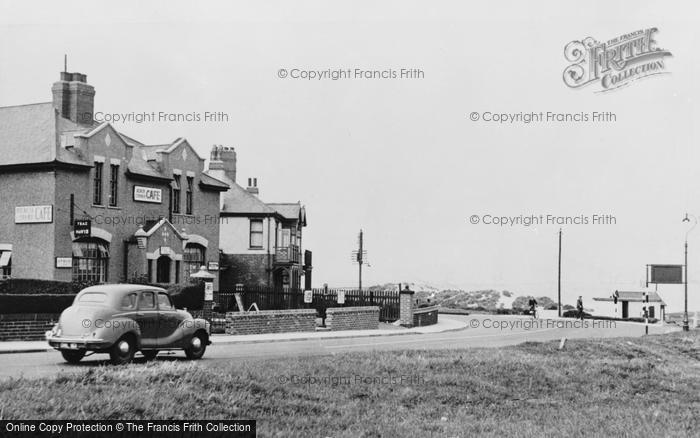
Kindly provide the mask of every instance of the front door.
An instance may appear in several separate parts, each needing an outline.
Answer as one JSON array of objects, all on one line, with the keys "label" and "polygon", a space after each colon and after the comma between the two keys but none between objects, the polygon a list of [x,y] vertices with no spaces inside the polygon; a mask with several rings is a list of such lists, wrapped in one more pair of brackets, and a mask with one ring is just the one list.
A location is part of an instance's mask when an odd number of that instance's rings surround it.
[{"label": "front door", "polygon": [[622,318],[625,319],[629,317],[629,302],[627,301],[622,301]]},{"label": "front door", "polygon": [[157,268],[156,283],[170,283],[170,269],[171,261],[169,257],[165,256],[162,256],[157,259]]}]

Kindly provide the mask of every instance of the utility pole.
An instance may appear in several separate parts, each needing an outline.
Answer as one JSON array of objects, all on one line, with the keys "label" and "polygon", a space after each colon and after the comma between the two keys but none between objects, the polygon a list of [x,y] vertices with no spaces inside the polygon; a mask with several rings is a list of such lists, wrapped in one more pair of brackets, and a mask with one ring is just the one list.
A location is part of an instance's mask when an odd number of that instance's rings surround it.
[{"label": "utility pole", "polygon": [[685,259],[684,260],[685,271],[684,292],[684,298],[685,296],[684,305],[684,312],[682,330],[685,331],[689,331],[688,305],[688,246],[687,235],[684,246]]},{"label": "utility pole", "polygon": [[692,226],[686,231],[684,246],[684,264],[685,270],[684,293],[685,298],[684,301],[684,306],[683,325],[682,327],[683,331],[689,331],[688,304],[688,236],[689,234],[697,224],[698,220],[696,216],[686,213],[685,217],[681,222],[691,222],[689,216],[693,216],[692,217],[694,221]]},{"label": "utility pole", "polygon": [[359,235],[359,249],[358,254],[359,276],[359,290],[361,293],[362,289],[362,275],[363,253],[363,232],[361,228]]},{"label": "utility pole", "polygon": [[561,288],[561,265],[562,243],[562,229],[560,228],[558,235],[558,316],[562,318]]}]

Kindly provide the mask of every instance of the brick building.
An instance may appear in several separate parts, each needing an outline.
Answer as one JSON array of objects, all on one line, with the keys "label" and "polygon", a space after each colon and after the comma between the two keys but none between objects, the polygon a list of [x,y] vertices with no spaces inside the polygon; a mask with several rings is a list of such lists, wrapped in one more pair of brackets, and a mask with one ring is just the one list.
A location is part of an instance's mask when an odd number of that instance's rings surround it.
[{"label": "brick building", "polygon": [[170,283],[183,282],[203,264],[217,270],[219,259],[219,195],[230,186],[206,173],[204,162],[184,137],[162,145],[146,145],[119,132],[110,123],[93,123],[94,91],[84,74],[62,72],[59,81],[53,84],[53,102],[0,108],[0,262],[2,275],[7,277],[106,282],[119,282],[137,278],[153,282]]},{"label": "brick building", "polygon": [[213,176],[227,183],[230,188],[221,195],[220,249],[222,253],[221,258],[221,288],[231,290],[238,284],[250,286],[266,286],[278,288],[307,289],[311,288],[311,251],[302,251],[302,230],[307,225],[305,208],[299,203],[265,203],[259,197],[259,190],[256,178],[248,178],[248,187],[244,188],[236,182],[236,153],[233,148],[218,146],[214,146],[211,152],[208,172]]}]

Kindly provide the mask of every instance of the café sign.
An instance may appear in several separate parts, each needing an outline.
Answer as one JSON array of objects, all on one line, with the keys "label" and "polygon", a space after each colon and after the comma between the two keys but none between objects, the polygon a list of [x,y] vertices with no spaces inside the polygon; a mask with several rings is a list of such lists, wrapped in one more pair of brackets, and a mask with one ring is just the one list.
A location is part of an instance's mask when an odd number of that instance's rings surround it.
[{"label": "caf\u00e9 sign", "polygon": [[153,188],[141,186],[134,186],[134,201],[156,203],[162,203],[162,190],[160,189]]},{"label": "caf\u00e9 sign", "polygon": [[36,205],[34,206],[21,206],[15,207],[15,223],[19,224],[22,223],[51,223],[53,220],[53,205]]}]

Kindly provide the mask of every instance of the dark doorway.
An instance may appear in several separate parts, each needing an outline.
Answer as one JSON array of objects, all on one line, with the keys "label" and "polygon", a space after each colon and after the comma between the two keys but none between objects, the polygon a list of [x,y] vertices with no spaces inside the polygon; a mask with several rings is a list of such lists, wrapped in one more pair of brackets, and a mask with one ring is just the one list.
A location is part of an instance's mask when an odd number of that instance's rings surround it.
[{"label": "dark doorway", "polygon": [[622,318],[626,319],[627,318],[629,317],[628,312],[629,314],[629,302],[627,301],[622,301]]},{"label": "dark doorway", "polygon": [[171,261],[169,257],[165,256],[160,256],[157,261],[157,268],[156,283],[170,283],[170,267]]}]

